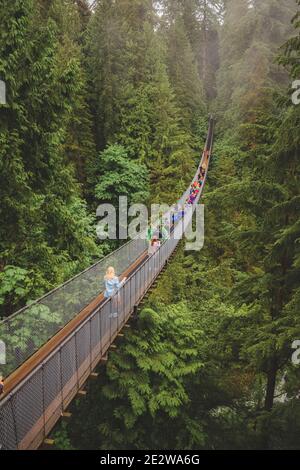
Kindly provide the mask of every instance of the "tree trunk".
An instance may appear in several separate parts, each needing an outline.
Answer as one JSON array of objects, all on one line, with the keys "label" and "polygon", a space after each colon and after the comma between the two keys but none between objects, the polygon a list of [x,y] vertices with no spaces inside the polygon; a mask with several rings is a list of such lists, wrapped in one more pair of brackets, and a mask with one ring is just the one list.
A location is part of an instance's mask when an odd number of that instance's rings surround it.
[{"label": "tree trunk", "polygon": [[202,77],[204,84],[206,84],[207,76],[207,61],[208,63],[207,56],[207,46],[208,48],[207,39],[207,4],[206,0],[204,2],[203,18],[202,29],[203,50],[202,65]]},{"label": "tree trunk", "polygon": [[271,411],[273,407],[276,383],[277,367],[277,363],[276,359],[273,359],[272,362],[271,367],[267,375],[267,384],[265,402],[265,410],[267,411]]}]

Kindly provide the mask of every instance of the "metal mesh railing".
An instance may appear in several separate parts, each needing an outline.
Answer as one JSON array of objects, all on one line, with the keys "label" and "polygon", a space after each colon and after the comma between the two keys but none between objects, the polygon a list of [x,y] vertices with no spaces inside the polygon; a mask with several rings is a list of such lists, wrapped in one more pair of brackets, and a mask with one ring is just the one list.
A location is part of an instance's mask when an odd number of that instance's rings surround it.
[{"label": "metal mesh railing", "polygon": [[0,337],[6,346],[6,364],[2,368],[2,372],[5,376],[9,375],[71,320],[104,290],[103,278],[107,267],[111,265],[115,267],[116,271],[121,273],[137,259],[144,252],[147,247],[146,241],[139,238],[132,240],[85,271],[30,305],[20,310],[0,323]]},{"label": "metal mesh railing", "polygon": [[[166,262],[176,248],[180,237],[174,237],[174,231],[169,238],[155,254],[145,260],[133,273],[115,296],[99,306],[66,338],[49,354],[45,361],[36,367],[0,403],[0,448],[8,450],[37,448],[41,444],[60,416],[85,382],[87,378],[108,349],[119,332],[128,320],[134,308],[138,304],[161,271]],[[55,291],[29,308],[51,308],[56,314],[63,296],[46,306],[45,302],[53,295]],[[77,298],[77,303],[70,299],[71,307],[66,309],[66,315],[73,317],[75,309],[88,301],[94,290],[89,290],[89,294]],[[118,263],[126,263],[125,257],[117,260],[113,263],[121,270],[129,266]],[[96,269],[95,274],[102,281],[105,267],[102,271],[94,266],[92,270]],[[211,121],[210,132],[211,138],[207,142],[211,151],[212,141],[213,123]],[[85,283],[77,284],[78,288],[88,288]],[[12,344],[13,349],[19,346],[16,338]],[[137,254],[138,250],[146,248],[140,245],[138,249],[130,253]],[[23,333],[23,342],[28,342],[27,336]],[[41,329],[40,319],[36,320]],[[35,348],[39,343],[32,342]],[[126,248],[129,254],[132,248]],[[69,282],[60,289],[67,287]],[[25,356],[19,355],[18,360]],[[130,258],[129,264],[133,262]]]},{"label": "metal mesh railing", "polygon": [[69,404],[97,363],[110,346],[116,336],[128,319],[134,307],[143,296],[145,292],[158,275],[179,241],[171,237],[161,248],[158,252],[144,262],[122,287],[117,296],[108,300],[101,306],[57,349],[49,356],[43,364],[39,365],[27,379],[15,389],[13,395],[5,398],[0,407],[0,446],[4,449],[22,449],[35,448],[40,444],[60,415],[63,409]]}]

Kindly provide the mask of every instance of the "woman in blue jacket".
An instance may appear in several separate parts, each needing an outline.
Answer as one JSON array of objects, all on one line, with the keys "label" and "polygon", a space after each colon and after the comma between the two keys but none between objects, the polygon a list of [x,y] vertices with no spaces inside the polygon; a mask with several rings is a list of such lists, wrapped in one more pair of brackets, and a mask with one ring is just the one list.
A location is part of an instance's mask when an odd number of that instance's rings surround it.
[{"label": "woman in blue jacket", "polygon": [[[113,267],[109,267],[106,272],[106,274],[104,278],[105,284],[105,288],[104,297],[107,299],[111,297],[114,297],[125,282],[127,278],[126,277],[120,282],[118,277],[116,276],[115,271]],[[118,296],[115,297],[116,301],[113,300],[113,306],[117,307],[118,301]],[[118,316],[118,312],[114,312],[112,315],[114,317]]]}]

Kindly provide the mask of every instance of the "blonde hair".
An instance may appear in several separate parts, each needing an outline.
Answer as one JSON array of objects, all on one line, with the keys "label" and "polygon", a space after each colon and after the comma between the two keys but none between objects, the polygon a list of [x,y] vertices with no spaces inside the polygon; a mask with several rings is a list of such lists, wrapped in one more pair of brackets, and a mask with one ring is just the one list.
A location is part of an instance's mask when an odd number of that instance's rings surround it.
[{"label": "blonde hair", "polygon": [[106,272],[105,278],[103,279],[108,280],[112,279],[117,276],[115,274],[115,269],[113,267],[109,267]]}]

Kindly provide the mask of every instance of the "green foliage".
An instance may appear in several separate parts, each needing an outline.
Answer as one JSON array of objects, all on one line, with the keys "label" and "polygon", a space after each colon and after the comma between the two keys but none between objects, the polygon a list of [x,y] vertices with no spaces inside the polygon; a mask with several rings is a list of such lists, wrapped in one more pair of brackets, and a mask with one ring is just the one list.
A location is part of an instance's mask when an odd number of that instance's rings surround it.
[{"label": "green foliage", "polygon": [[[219,383],[222,371],[208,362],[207,335],[196,327],[199,319],[183,302],[171,307],[147,308],[141,312],[135,329],[127,333],[124,341],[119,347],[117,353],[112,354],[107,367],[106,376],[90,388],[89,401],[76,406],[76,412],[68,430],[75,445],[81,445],[84,449],[99,447],[107,449],[142,449],[146,448],[161,449],[195,449],[221,447],[222,433],[227,426],[234,435],[239,432],[241,419],[233,407],[231,414],[228,405],[233,405],[233,392],[222,389]],[[88,412],[92,404],[101,403],[107,406],[95,406],[93,417]],[[81,435],[79,439],[75,431],[80,422]],[[230,384],[233,374],[225,379]]]},{"label": "green foliage", "polygon": [[[196,345],[202,333],[192,328],[192,323],[181,306],[177,306],[167,309],[162,315],[150,309],[146,309],[139,315],[138,330],[129,336],[124,348],[124,353],[119,363],[119,355],[115,355],[108,367],[108,375],[111,382],[104,388],[103,392],[106,396],[128,400],[132,411],[132,419],[124,423],[130,428],[134,425],[135,419],[147,410],[153,417],[161,410],[171,417],[175,417],[178,413],[179,406],[187,402],[188,397],[184,388],[184,378],[198,371],[202,365],[197,355],[197,349]],[[137,378],[140,383],[140,387],[136,388]]]},{"label": "green foliage", "polygon": [[203,86],[199,76],[192,49],[183,20],[179,17],[170,27],[167,32],[168,48],[168,71],[173,88],[175,92],[176,100],[180,109],[181,114],[181,118],[185,125],[188,131],[195,131],[195,125],[197,118],[205,112]]},{"label": "green foliage", "polygon": [[230,128],[231,132],[238,122],[250,122],[254,125],[257,108],[263,108],[265,100],[270,90],[287,83],[287,75],[283,69],[278,69],[275,61],[278,49],[292,32],[290,21],[296,11],[295,0],[269,0],[265,2],[256,2],[254,7],[250,9],[248,0],[229,0],[226,4],[224,22],[220,37],[220,46],[221,64],[218,74],[218,84],[217,111],[222,120],[222,126],[224,130]]},{"label": "green foliage", "polygon": [[[105,373],[90,388],[87,400],[73,403],[74,413],[69,425],[65,423],[55,432],[57,448],[148,449],[299,449],[299,368],[291,364],[291,343],[300,336],[299,318],[300,300],[299,282],[300,256],[299,193],[300,107],[292,106],[287,77],[299,78],[299,13],[294,18],[295,36],[289,20],[297,13],[295,0],[226,0],[162,0],[160,17],[152,0],[98,0],[95,12],[90,15],[86,1],[3,0],[1,6],[0,55],[0,78],[6,81],[8,102],[0,107],[0,315],[7,315],[79,271],[110,245],[96,246],[93,211],[99,202],[117,203],[119,195],[127,195],[130,202],[174,202],[193,174],[206,133],[208,108],[214,108],[219,119],[218,133],[204,201],[206,207],[205,248],[199,253],[185,253],[183,244],[136,322],[110,357]],[[2,323],[1,339],[9,338],[9,363],[17,356],[27,358],[30,347],[39,348],[64,322],[59,303],[50,307],[31,304],[21,332],[16,317],[9,332]],[[63,295],[71,317],[81,292]],[[278,49],[286,39],[277,62]]]},{"label": "green foliage", "polygon": [[55,447],[60,450],[75,450],[71,443],[67,433],[67,427],[66,423],[62,423],[62,424],[59,430],[58,430],[54,433]]},{"label": "green foliage", "polygon": [[[1,30],[0,34],[1,74],[7,84],[7,105],[0,108],[0,166],[1,228],[0,232],[1,268],[11,264],[35,273],[31,281],[35,283],[22,299],[30,295],[36,295],[62,281],[90,263],[93,255],[97,253],[92,226],[94,221],[87,213],[86,203],[81,199],[80,189],[76,180],[73,165],[68,162],[73,159],[71,132],[74,127],[74,113],[83,112],[83,86],[79,49],[73,40],[77,14],[72,5],[54,1],[47,11],[42,6],[42,2],[25,1],[9,2],[1,9]],[[5,307],[9,314],[20,298],[18,297]],[[80,125],[79,115],[76,122]]]},{"label": "green foliage", "polygon": [[[177,29],[183,27],[189,44],[185,49],[186,55],[182,57],[182,51],[179,47],[177,57],[173,56],[173,65],[178,64],[179,68],[187,64],[187,70],[192,72],[191,77],[195,75],[195,70],[191,69],[189,48],[191,49],[198,74],[203,86],[207,100],[210,101],[216,96],[216,75],[219,65],[219,42],[218,27],[223,18],[224,0],[163,0],[165,21],[168,26],[171,25],[170,29],[171,35],[173,27]],[[194,103],[198,100],[199,96],[196,90],[198,85],[196,78],[191,85],[195,92]],[[174,43],[171,45],[171,49],[182,41],[182,31],[175,40],[173,36]],[[185,83],[183,82],[180,94],[184,91],[184,87]],[[182,62],[179,61],[181,55]]]},{"label": "green foliage", "polygon": [[[88,44],[88,67],[91,72],[90,85],[93,90],[93,99],[92,104],[96,120],[97,138],[99,149],[103,150],[109,144],[119,144],[126,148],[129,159],[141,162],[147,166],[150,175],[152,203],[165,202],[172,203],[183,189],[192,173],[193,155],[190,144],[190,131],[183,128],[166,67],[166,49],[162,38],[155,33],[153,26],[154,11],[150,1],[134,2],[119,2],[113,3],[104,1],[99,4],[89,29]],[[170,177],[175,173],[179,176],[176,180]],[[138,13],[139,21],[135,20]]]},{"label": "green foliage", "polygon": [[95,196],[98,202],[109,202],[114,204],[117,208],[120,196],[128,196],[128,204],[137,203],[146,203],[149,197],[149,180],[147,168],[142,164],[130,160],[125,148],[119,145],[112,145],[99,155],[99,160],[97,164],[98,169],[97,174],[103,175],[95,187]]},{"label": "green foliage", "polygon": [[21,301],[29,295],[32,291],[33,284],[32,277],[32,273],[30,273],[26,270],[18,267],[10,266],[6,266],[0,274],[0,305],[6,304],[10,306],[12,302],[14,307]]}]

